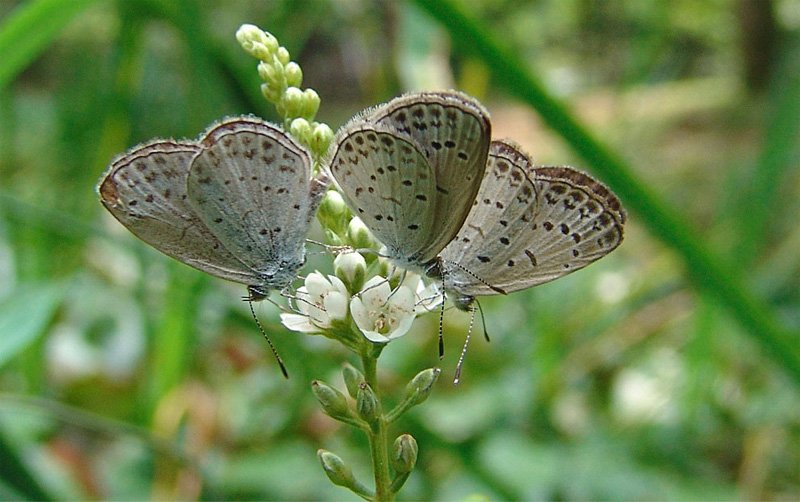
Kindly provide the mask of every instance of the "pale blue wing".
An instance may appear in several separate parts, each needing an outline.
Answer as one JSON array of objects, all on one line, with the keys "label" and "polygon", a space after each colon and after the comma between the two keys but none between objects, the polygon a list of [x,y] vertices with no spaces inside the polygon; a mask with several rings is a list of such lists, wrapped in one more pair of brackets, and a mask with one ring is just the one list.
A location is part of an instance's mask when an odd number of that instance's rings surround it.
[{"label": "pale blue wing", "polygon": [[184,263],[214,276],[248,285],[255,280],[255,276],[248,266],[229,252],[199,218],[186,198],[186,182],[190,160],[201,149],[195,142],[164,140],[155,140],[133,148],[113,161],[98,185],[97,190],[102,203],[111,214],[135,235],[158,250]]},{"label": "pale blue wing", "polygon": [[606,187],[588,175],[567,167],[534,167],[532,160],[514,144],[507,141],[493,141],[482,186],[470,215],[456,238],[442,253],[446,270],[446,287],[463,297],[509,293],[548,282],[580,269],[609,253],[622,242],[625,216],[618,198]]},{"label": "pale blue wing", "polygon": [[191,204],[200,218],[233,255],[250,267],[262,279],[254,285],[269,287],[282,287],[292,281],[304,261],[304,242],[310,219],[319,201],[311,198],[311,158],[306,149],[278,127],[255,117],[240,117],[226,120],[211,127],[199,140],[201,149],[192,160],[187,183],[187,192]]}]

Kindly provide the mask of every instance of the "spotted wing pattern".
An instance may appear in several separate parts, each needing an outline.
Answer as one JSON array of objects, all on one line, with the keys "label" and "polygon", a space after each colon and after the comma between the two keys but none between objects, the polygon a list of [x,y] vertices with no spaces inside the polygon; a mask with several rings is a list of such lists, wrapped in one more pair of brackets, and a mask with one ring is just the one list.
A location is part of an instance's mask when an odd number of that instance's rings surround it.
[{"label": "spotted wing pattern", "polygon": [[162,252],[186,264],[217,277],[245,284],[253,282],[257,279],[250,269],[227,249],[202,222],[188,202],[186,194],[186,181],[190,160],[200,149],[196,143],[187,141],[157,140],[137,146],[114,160],[97,187],[101,202],[114,217],[140,239]]},{"label": "spotted wing pattern", "polygon": [[491,134],[488,112],[474,99],[456,92],[434,92],[403,95],[387,103],[365,111],[340,129],[328,163],[332,175],[349,206],[387,248],[387,254],[402,266],[420,267],[432,262],[447,243],[452,240],[469,212],[471,203],[478,191],[485,166]]},{"label": "spotted wing pattern", "polygon": [[625,214],[617,197],[606,187],[588,175],[567,167],[535,167],[531,159],[510,141],[493,141],[482,185],[471,212],[456,238],[441,254],[446,272],[445,279],[446,289],[456,293],[456,301],[467,306],[475,296],[509,293],[545,283],[582,268],[609,253],[622,242]]},{"label": "spotted wing pattern", "polygon": [[196,141],[156,140],[136,147],[114,160],[98,186],[101,202],[125,226],[141,239],[166,254],[211,275],[251,286],[251,291],[263,292],[286,285],[294,278],[304,259],[304,240],[307,229],[327,186],[326,177],[311,178],[311,162],[309,153],[281,129],[255,117],[234,117],[214,124]]}]

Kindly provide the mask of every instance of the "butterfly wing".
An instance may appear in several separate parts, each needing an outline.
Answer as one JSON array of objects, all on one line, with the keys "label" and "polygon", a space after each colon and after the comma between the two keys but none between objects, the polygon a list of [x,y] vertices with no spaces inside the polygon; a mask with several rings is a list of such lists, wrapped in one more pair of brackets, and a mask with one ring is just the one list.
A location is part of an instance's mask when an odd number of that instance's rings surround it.
[{"label": "butterfly wing", "polygon": [[157,140],[135,147],[113,161],[97,186],[101,202],[114,217],[140,239],[167,255],[213,276],[249,285],[254,276],[248,267],[228,251],[205,225],[189,204],[186,197],[186,180],[191,158],[201,149],[196,143],[186,141]]},{"label": "butterfly wing", "polygon": [[411,262],[429,246],[434,224],[434,202],[436,198],[435,176],[432,168],[421,151],[414,144],[393,131],[365,121],[349,124],[340,131],[329,165],[332,175],[352,210],[387,248],[388,255],[402,263]]},{"label": "butterfly wing", "polygon": [[481,104],[469,96],[458,92],[428,92],[403,95],[372,110],[365,115],[365,119],[386,127],[409,139],[424,156],[433,170],[435,177],[435,197],[426,217],[432,219],[427,241],[423,242],[413,260],[421,265],[433,260],[454,237],[465,220],[480,186],[486,163],[491,135],[489,113]]},{"label": "butterfly wing", "polygon": [[493,141],[483,183],[470,215],[458,236],[442,253],[448,272],[445,278],[448,288],[465,297],[514,292],[551,281],[588,265],[615,249],[622,241],[625,216],[618,198],[606,187],[586,174],[567,167],[534,167],[532,160],[514,144],[507,141]]},{"label": "butterfly wing", "polygon": [[310,219],[320,200],[311,198],[311,160],[308,151],[278,127],[255,117],[237,117],[211,126],[199,141],[201,149],[192,160],[187,181],[189,201],[202,221],[233,255],[255,271],[261,280],[252,284],[268,287],[281,287],[291,282],[304,261],[304,241]]}]

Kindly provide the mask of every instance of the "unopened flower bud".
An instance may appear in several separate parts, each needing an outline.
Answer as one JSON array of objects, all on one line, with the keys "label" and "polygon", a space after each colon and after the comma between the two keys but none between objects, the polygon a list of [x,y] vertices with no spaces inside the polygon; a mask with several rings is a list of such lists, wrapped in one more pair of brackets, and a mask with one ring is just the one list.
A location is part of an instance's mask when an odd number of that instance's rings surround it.
[{"label": "unopened flower bud", "polygon": [[327,476],[335,485],[349,488],[355,486],[356,482],[351,469],[340,457],[326,450],[320,449],[317,453],[318,457]]},{"label": "unopened flower bud", "polygon": [[321,381],[315,380],[311,382],[312,390],[322,407],[324,412],[333,418],[341,418],[350,416],[351,412],[348,406],[346,397],[341,392]]},{"label": "unopened flower bud", "polygon": [[356,408],[359,416],[371,426],[375,430],[380,419],[380,407],[374,392],[367,382],[361,382],[358,387],[356,402]]},{"label": "unopened flower bud", "polygon": [[273,82],[276,77],[276,73],[273,65],[268,63],[262,60],[257,66],[257,70],[260,78],[266,82]]},{"label": "unopened flower bud", "polygon": [[296,87],[289,87],[284,91],[283,102],[286,117],[298,117],[302,116],[302,113],[304,97],[303,91]]},{"label": "unopened flower bud", "polygon": [[418,455],[418,445],[415,439],[410,434],[403,434],[396,439],[393,445],[393,449],[391,455],[391,463],[396,472],[401,473],[410,472],[414,467],[416,463]]},{"label": "unopened flower bud", "polygon": [[260,59],[265,59],[270,58],[269,36],[262,30],[256,26],[251,24],[244,24],[236,31],[236,36],[237,40],[245,51],[249,54]]},{"label": "unopened flower bud", "polygon": [[320,105],[321,99],[318,94],[313,88],[308,88],[303,91],[304,96],[304,100],[303,105],[304,105],[303,112],[302,116],[312,121],[318,110]]},{"label": "unopened flower bud", "polygon": [[441,372],[441,368],[429,368],[420,372],[410,381],[405,390],[405,396],[409,401],[410,407],[422,403],[429,395],[433,386],[436,382]]},{"label": "unopened flower bud", "polygon": [[345,362],[342,369],[343,377],[347,390],[351,397],[357,398],[359,386],[364,380],[363,374],[357,369],[349,363]]},{"label": "unopened flower bud", "polygon": [[[331,217],[339,217],[344,215],[347,210],[347,206],[338,190],[329,190],[326,194],[320,206],[320,211],[324,207],[327,214]],[[304,119],[296,119],[295,122],[300,120]],[[291,125],[294,126],[294,121]]]},{"label": "unopened flower bud", "polygon": [[271,54],[275,54],[279,48],[279,44],[277,38],[272,35],[272,34],[268,32],[264,32],[265,38],[263,44]]},{"label": "unopened flower bud", "polygon": [[316,123],[311,137],[310,144],[311,149],[320,155],[324,155],[327,151],[332,140],[333,140],[334,134],[330,127],[326,124],[322,123]]},{"label": "unopened flower bud", "polygon": [[290,61],[285,67],[285,74],[288,86],[298,87],[299,88],[302,84],[303,74],[300,66],[296,62]]},{"label": "unopened flower bud", "polygon": [[351,293],[360,291],[364,283],[366,274],[367,265],[365,259],[360,253],[354,252],[342,252],[334,260],[334,274],[338,277],[347,285],[348,289]]},{"label": "unopened flower bud", "polygon": [[275,56],[280,63],[284,66],[290,62],[290,55],[288,51],[284,46],[279,46],[275,52]]},{"label": "unopened flower bud", "polygon": [[359,217],[353,217],[350,221],[347,231],[347,237],[352,247],[359,249],[364,249],[372,247],[373,243],[373,240],[369,230]]},{"label": "unopened flower bud", "polygon": [[280,94],[280,90],[276,89],[268,84],[264,83],[260,86],[263,96],[269,101],[273,103],[278,102],[281,96]]},{"label": "unopened flower bud", "polygon": [[[302,118],[295,118],[291,123],[289,128],[292,135],[299,139],[300,141],[306,143],[311,134],[312,129],[308,121]],[[325,198],[327,199],[331,192],[329,191]]]}]

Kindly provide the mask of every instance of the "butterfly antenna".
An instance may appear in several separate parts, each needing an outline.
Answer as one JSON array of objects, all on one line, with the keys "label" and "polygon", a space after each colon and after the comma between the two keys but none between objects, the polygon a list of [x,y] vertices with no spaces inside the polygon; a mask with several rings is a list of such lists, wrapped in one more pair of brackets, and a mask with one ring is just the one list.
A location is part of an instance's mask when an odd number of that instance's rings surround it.
[{"label": "butterfly antenna", "polygon": [[288,372],[284,363],[278,352],[265,331],[256,315],[253,305],[252,299],[247,298],[248,304],[253,318],[259,330],[266,340],[285,378],[288,379],[289,377]]},{"label": "butterfly antenna", "polygon": [[508,293],[501,288],[494,286],[462,265],[456,262],[448,262],[458,268],[473,278],[487,287],[498,293],[506,295]]},{"label": "butterfly antenna", "polygon": [[442,294],[442,298],[440,314],[439,323],[438,340],[439,350],[439,359],[442,360],[444,355],[443,328],[443,321],[445,309],[445,302],[446,298],[445,293],[445,271],[441,275]]},{"label": "butterfly antenna", "polygon": [[[483,328],[484,336],[487,342],[491,342],[486,325],[484,313],[482,309],[480,302],[476,299],[475,298],[475,302],[477,305],[482,323]],[[473,310],[473,316],[474,314],[474,308]]]},{"label": "butterfly antenna", "polygon": [[457,365],[453,382],[456,386],[460,381],[463,364],[467,351],[474,325],[475,313],[476,310],[474,306],[470,306],[471,318],[468,333],[461,351]]}]

